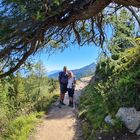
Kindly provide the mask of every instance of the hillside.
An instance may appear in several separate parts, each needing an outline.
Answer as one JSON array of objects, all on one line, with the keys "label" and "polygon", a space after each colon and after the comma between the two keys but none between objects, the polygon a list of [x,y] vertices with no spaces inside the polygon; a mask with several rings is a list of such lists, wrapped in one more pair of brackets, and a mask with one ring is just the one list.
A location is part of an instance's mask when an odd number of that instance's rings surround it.
[{"label": "hillside", "polygon": [[[123,9],[119,13],[117,19],[115,14],[111,18],[112,22],[112,26],[116,28],[114,32],[114,36],[110,37],[110,42],[107,47],[110,55],[106,56],[107,55],[102,55],[99,59],[96,67],[95,76],[94,82],[92,82],[83,90],[80,98],[79,109],[80,111],[79,116],[82,120],[82,127],[84,136],[84,139],[89,140],[99,140],[99,138],[103,140],[139,140],[140,136],[140,123],[135,123],[135,118],[140,118],[140,114],[136,114],[140,112],[140,50],[140,38],[135,36],[134,30],[135,25],[130,21],[130,25],[123,21],[128,21],[131,17],[127,11]],[[119,116],[120,110],[125,110]],[[133,109],[132,113],[127,113]],[[125,116],[124,118],[121,116]]]},{"label": "hillside", "polygon": [[[88,76],[94,74],[94,73],[96,69],[96,65],[97,64],[93,63],[92,64],[85,66],[79,69],[72,70],[77,79]],[[50,78],[57,79],[59,74],[59,72],[54,73],[47,76]]]}]

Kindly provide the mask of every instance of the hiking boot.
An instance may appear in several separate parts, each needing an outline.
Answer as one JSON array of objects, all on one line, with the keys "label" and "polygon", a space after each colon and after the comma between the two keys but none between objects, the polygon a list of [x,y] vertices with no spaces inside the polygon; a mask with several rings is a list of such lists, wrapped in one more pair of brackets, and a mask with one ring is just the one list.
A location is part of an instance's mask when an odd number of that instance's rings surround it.
[{"label": "hiking boot", "polygon": [[73,103],[71,101],[69,104],[70,107],[73,107]]},{"label": "hiking boot", "polygon": [[61,102],[61,105],[67,105],[65,103]]}]

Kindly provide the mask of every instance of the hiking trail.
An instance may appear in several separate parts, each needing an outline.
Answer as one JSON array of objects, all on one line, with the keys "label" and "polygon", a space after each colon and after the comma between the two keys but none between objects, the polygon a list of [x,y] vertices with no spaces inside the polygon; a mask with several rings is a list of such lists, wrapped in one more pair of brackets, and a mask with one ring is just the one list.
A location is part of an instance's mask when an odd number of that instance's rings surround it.
[{"label": "hiking trail", "polygon": [[43,118],[42,123],[38,125],[34,133],[29,137],[29,140],[83,140],[82,131],[81,127],[80,122],[77,117],[78,110],[77,107],[76,108],[81,92],[81,91],[89,82],[91,78],[92,77],[84,77],[86,78],[82,78],[78,81],[77,81],[75,94],[74,99],[76,102],[76,103],[73,108],[69,107],[68,104],[68,95],[66,94],[65,98],[64,103],[66,103],[66,106],[62,106],[62,108],[58,108],[58,106],[59,100],[53,104],[46,116]]}]

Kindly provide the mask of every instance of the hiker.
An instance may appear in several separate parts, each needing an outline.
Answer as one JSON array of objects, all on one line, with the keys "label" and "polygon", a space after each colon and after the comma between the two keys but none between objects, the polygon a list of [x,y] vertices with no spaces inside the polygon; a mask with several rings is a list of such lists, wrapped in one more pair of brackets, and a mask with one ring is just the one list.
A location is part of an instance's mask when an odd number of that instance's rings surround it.
[{"label": "hiker", "polygon": [[64,102],[65,93],[67,92],[68,76],[67,73],[67,67],[65,66],[64,65],[63,69],[64,70],[59,73],[59,77],[60,91],[60,98],[59,107],[61,107],[61,105],[65,105]]},{"label": "hiker", "polygon": [[73,74],[72,71],[69,71],[68,74],[68,85],[67,86],[69,98],[69,106],[72,107],[73,107],[73,97],[75,89],[76,79]]}]

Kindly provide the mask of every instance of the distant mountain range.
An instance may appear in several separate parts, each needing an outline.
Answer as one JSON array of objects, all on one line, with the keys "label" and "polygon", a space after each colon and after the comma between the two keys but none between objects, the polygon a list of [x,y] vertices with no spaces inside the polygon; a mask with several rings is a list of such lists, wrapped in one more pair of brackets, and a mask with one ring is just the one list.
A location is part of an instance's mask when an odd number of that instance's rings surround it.
[{"label": "distant mountain range", "polygon": [[61,71],[62,70],[55,70],[51,71],[47,71],[47,76],[52,75],[55,73],[57,73]]},{"label": "distant mountain range", "polygon": [[[96,65],[97,64],[93,63],[92,64],[85,66],[79,69],[72,70],[72,71],[76,77],[78,79],[84,77],[89,76],[93,74],[94,74],[94,73],[96,69]],[[58,79],[59,74],[60,70],[55,71],[57,72],[53,71],[55,72],[52,71],[52,73],[49,73],[48,76],[49,78]]]}]

